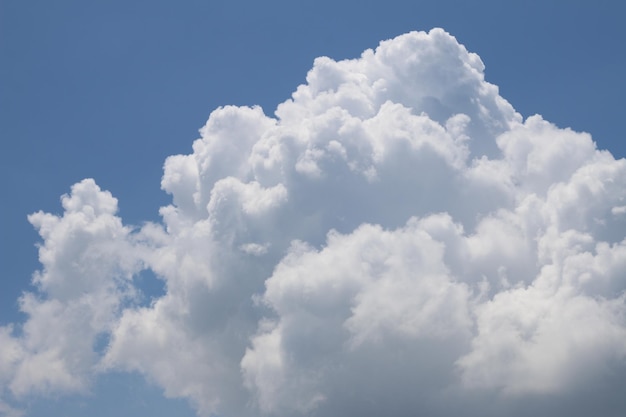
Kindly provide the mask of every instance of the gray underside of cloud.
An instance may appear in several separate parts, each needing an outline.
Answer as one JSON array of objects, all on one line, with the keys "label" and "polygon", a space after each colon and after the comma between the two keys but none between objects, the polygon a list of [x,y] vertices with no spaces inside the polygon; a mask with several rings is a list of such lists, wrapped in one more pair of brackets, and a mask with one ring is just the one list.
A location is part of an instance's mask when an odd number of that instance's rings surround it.
[{"label": "gray underside of cloud", "polygon": [[[482,60],[442,30],[412,32],[384,42],[353,60],[317,58],[303,85],[269,117],[258,107],[223,107],[213,111],[191,153],[167,158],[161,187],[172,196],[172,204],[161,208],[162,222],[131,228],[117,216],[117,199],[87,178],[62,197],[63,214],[34,213],[28,218],[43,238],[38,254],[43,268],[34,275],[35,293],[25,293],[19,304],[28,318],[23,324],[0,328],[0,388],[9,402],[28,396],[88,392],[94,376],[113,370],[137,371],[162,388],[166,396],[188,399],[200,415],[243,416],[441,416],[620,415],[626,405],[626,161],[597,148],[589,135],[554,126],[537,115],[524,120],[484,77]],[[165,293],[147,303],[137,282],[146,269],[164,282]],[[0,401],[0,414],[18,413],[5,402]]]}]

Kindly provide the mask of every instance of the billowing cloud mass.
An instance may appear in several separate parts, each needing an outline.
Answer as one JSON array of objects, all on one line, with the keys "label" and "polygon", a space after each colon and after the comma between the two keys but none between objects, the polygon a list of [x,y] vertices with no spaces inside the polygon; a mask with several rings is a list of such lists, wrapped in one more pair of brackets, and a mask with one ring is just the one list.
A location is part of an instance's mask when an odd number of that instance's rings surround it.
[{"label": "billowing cloud mass", "polygon": [[[75,185],[62,199],[63,214],[34,213],[28,218],[43,239],[38,253],[42,268],[34,276],[35,293],[26,293],[19,302],[28,319],[22,324],[0,328],[0,382],[5,398],[1,411],[25,396],[87,392],[95,376],[110,371],[136,371],[162,388],[166,396],[188,399],[201,416],[443,416],[618,415],[626,406],[626,161],[597,148],[589,135],[558,127],[536,115],[524,120],[484,77],[484,63],[441,29],[398,36],[351,60],[316,59],[304,83],[269,117],[258,107],[223,107],[213,111],[191,153],[167,158],[161,187],[172,196],[172,204],[160,209],[162,221],[132,228],[116,215],[117,200],[89,178]],[[137,280],[148,271],[164,282],[165,294],[147,301]]]}]

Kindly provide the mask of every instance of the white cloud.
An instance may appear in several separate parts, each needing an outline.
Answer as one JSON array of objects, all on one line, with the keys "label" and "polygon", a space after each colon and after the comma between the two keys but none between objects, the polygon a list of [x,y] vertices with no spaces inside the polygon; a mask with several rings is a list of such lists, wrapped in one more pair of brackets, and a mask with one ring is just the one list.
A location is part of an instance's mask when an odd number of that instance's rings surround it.
[{"label": "white cloud", "polygon": [[140,266],[139,259],[135,256],[130,229],[116,216],[117,202],[110,193],[101,191],[93,180],[85,180],[72,187],[72,194],[61,197],[65,213],[61,217],[40,212],[30,215],[29,220],[38,230],[44,242],[39,246],[39,260],[44,268],[33,275],[33,282],[39,290],[39,294],[25,293],[20,300],[20,309],[30,317],[21,327],[20,336],[15,339],[13,328],[4,328],[2,334],[9,351],[2,354],[3,367],[10,366],[12,378],[6,383],[13,395],[21,396],[34,391],[46,393],[69,391],[83,392],[88,388],[90,376],[98,359],[94,347],[99,336],[110,332],[115,325],[115,317],[126,301],[134,297],[135,290],[130,281]]},{"label": "white cloud", "polygon": [[[385,42],[354,60],[316,59],[305,83],[268,118],[259,107],[222,107],[213,112],[190,153],[167,158],[161,187],[172,195],[173,203],[160,209],[164,222],[131,229],[116,214],[117,201],[89,179],[73,186],[71,194],[63,197],[63,216],[37,213],[29,217],[43,239],[39,254],[43,268],[33,278],[39,292],[22,296],[21,305],[28,318],[19,331],[11,327],[0,328],[0,385],[11,395],[88,390],[92,376],[113,369],[138,371],[163,388],[166,396],[187,398],[202,415],[415,415],[530,415],[543,408],[572,416],[583,397],[609,415],[624,402],[611,381],[626,378],[626,215],[626,162],[596,149],[590,135],[556,127],[537,115],[524,120],[484,77],[482,61],[442,30],[410,33]],[[165,295],[144,306],[132,278],[147,267],[165,282]]]}]

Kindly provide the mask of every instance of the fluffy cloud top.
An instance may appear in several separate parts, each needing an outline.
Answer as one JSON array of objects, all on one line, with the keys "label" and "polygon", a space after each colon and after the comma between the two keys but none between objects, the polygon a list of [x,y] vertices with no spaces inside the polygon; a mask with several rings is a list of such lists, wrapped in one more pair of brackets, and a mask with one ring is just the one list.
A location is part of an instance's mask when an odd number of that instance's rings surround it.
[{"label": "fluffy cloud top", "polygon": [[[289,416],[530,415],[547,413],[616,416],[626,407],[623,384],[626,377],[626,162],[596,148],[590,136],[554,126],[537,115],[524,120],[484,77],[482,60],[441,29],[412,33],[384,42],[353,60],[317,58],[303,85],[268,118],[259,107],[224,107],[213,111],[191,153],[167,158],[161,187],[172,196],[172,204],[161,208],[162,222],[132,229],[116,216],[117,200],[89,179],[74,185],[70,194],[62,197],[63,215],[40,213],[28,217],[43,239],[39,251],[42,269],[33,276],[38,291],[21,297],[21,308],[29,318],[21,325],[0,328],[0,386],[9,402],[33,393],[85,392],[95,375],[112,370],[138,371],[162,387],[167,396],[187,398],[202,416]],[[165,294],[146,305],[135,277],[147,268],[165,283]],[[18,413],[5,402],[0,402],[0,413]]]}]

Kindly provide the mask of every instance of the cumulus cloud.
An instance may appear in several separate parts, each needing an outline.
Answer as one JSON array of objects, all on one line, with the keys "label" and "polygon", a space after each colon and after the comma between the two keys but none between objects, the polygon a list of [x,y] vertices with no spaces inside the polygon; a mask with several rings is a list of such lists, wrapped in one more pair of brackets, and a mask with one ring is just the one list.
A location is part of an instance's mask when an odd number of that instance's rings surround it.
[{"label": "cumulus cloud", "polygon": [[[597,149],[590,135],[558,127],[536,115],[524,120],[485,78],[483,62],[441,29],[411,33],[384,42],[353,60],[316,59],[305,83],[269,117],[258,107],[223,107],[213,111],[189,155],[173,155],[165,161],[162,188],[172,196],[172,204],[161,208],[162,222],[131,228],[116,215],[117,200],[89,179],[76,184],[63,199],[63,215],[36,213],[28,218],[43,238],[38,253],[43,268],[33,276],[37,292],[24,294],[19,303],[29,318],[21,325],[0,328],[0,384],[7,398],[17,399],[31,393],[85,392],[96,375],[111,370],[137,371],[161,387],[166,396],[189,399],[200,415],[246,416],[429,415],[524,416],[538,413],[616,415],[626,407],[622,388],[626,370],[626,161]],[[135,277],[147,268],[164,282],[165,294],[146,305]]]}]

